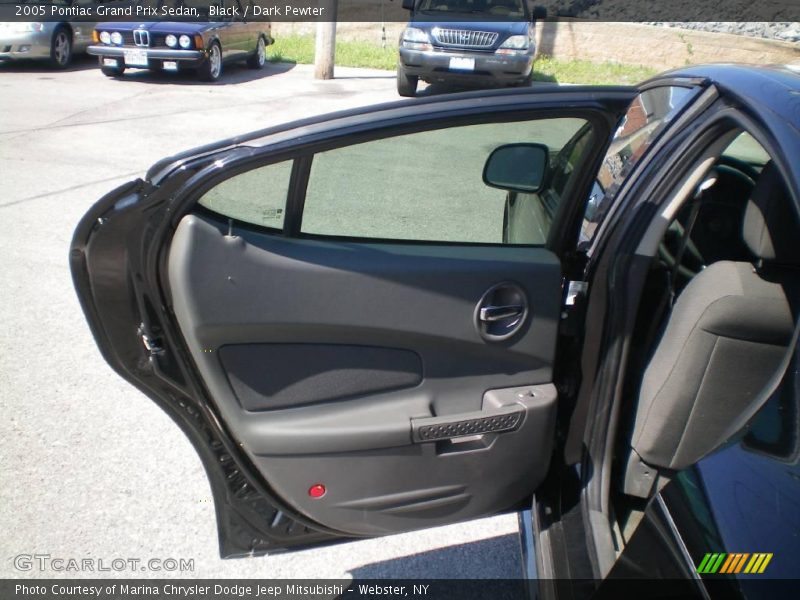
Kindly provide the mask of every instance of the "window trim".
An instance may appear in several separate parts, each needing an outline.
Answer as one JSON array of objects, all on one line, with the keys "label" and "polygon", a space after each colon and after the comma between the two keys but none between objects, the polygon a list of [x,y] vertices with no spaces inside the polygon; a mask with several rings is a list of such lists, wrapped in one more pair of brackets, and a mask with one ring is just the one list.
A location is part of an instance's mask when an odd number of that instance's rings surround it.
[{"label": "window trim", "polygon": [[303,154],[294,159],[286,200],[283,235],[287,237],[297,237],[301,230],[307,190],[314,154]]}]

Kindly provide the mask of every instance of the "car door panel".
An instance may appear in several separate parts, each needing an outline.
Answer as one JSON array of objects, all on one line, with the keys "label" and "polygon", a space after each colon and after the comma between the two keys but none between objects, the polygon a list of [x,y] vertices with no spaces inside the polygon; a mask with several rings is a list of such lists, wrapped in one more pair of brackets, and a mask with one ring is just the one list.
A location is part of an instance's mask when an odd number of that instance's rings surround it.
[{"label": "car door panel", "polygon": [[[169,252],[168,273],[175,315],[195,361],[224,418],[268,481],[284,496],[303,499],[302,511],[328,526],[357,535],[383,533],[415,527],[458,510],[463,518],[506,508],[530,493],[548,468],[555,411],[555,393],[540,385],[550,383],[560,300],[560,265],[555,256],[541,248],[384,244],[287,239],[269,234],[238,230],[230,237],[223,222],[190,214],[178,226]],[[501,405],[522,407],[521,424],[515,431],[488,434],[476,446],[441,443],[417,444],[412,439],[412,420],[446,416],[452,422],[498,416],[496,408],[486,404],[490,390],[516,389]],[[475,310],[486,290],[506,280],[520,282],[529,298],[530,316],[523,330],[511,343],[486,343],[476,331]],[[308,487],[321,482],[329,490],[324,502],[308,498]],[[447,500],[436,490],[458,486],[458,496]],[[543,451],[534,453],[527,444],[533,438]],[[481,479],[465,475],[475,469],[485,473]]]},{"label": "car door panel", "polygon": [[227,373],[233,391],[242,408],[249,411],[270,410],[327,402],[348,397],[415,387],[422,381],[422,363],[418,354],[407,350],[358,345],[305,343],[264,343],[260,344],[231,344],[220,347],[219,356],[222,369]]},{"label": "car door panel", "polygon": [[[489,440],[443,444],[406,444],[398,447],[336,454],[331,452],[282,457],[257,456],[255,462],[269,477],[278,493],[297,499],[299,510],[316,521],[350,534],[365,536],[380,535],[468,519],[509,508],[528,497],[544,477],[547,470],[555,420],[556,396],[554,385],[526,386],[523,390],[536,394],[527,400],[525,421],[515,432],[496,434]],[[307,495],[310,481],[323,482],[328,490],[322,502]],[[514,388],[513,393],[521,392],[522,388]]]},{"label": "car door panel", "polygon": [[226,7],[230,10],[237,11],[229,19],[228,31],[229,43],[233,51],[232,56],[240,58],[247,52],[249,44],[248,39],[249,36],[248,29],[244,21],[244,9],[237,0],[226,0]]},{"label": "car door panel", "polygon": [[[415,103],[365,109],[222,142],[158,163],[144,181],[132,182],[105,196],[87,213],[76,230],[70,254],[75,285],[99,348],[115,370],[167,411],[189,436],[204,464],[214,494],[222,556],[251,555],[449,523],[509,509],[528,498],[545,476],[553,450],[557,396],[552,375],[562,297],[562,264],[546,246],[513,246],[492,242],[380,241],[302,233],[297,192],[315,154],[408,131],[443,130],[450,126],[568,117],[591,120],[598,133],[589,159],[599,161],[617,123],[635,92],[631,88],[583,89],[576,87],[427,99]],[[245,223],[198,204],[199,196],[232,174],[293,160],[283,230]],[[521,329],[508,339],[486,339],[477,321],[497,285],[517,290],[527,306]],[[588,170],[565,203],[586,198],[593,175]]]},{"label": "car door panel", "polygon": [[238,54],[238,42],[236,35],[235,28],[230,20],[218,23],[215,31],[222,49],[222,55],[224,60],[227,61],[233,60]]}]

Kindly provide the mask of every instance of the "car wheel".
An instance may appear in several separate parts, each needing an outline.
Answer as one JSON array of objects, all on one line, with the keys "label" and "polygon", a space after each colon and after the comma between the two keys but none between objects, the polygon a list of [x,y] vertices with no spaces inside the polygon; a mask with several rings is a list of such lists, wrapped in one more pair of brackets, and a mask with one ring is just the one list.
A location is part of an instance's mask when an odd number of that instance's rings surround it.
[{"label": "car wheel", "polygon": [[124,73],[125,69],[124,65],[115,67],[107,66],[103,64],[103,57],[100,57],[99,60],[101,72],[108,77],[116,77],[120,76]]},{"label": "car wheel", "polygon": [[60,69],[66,68],[70,64],[72,57],[72,42],[70,33],[66,27],[60,27],[55,30],[51,42],[50,61],[53,66]]},{"label": "car wheel", "polygon": [[526,77],[515,84],[519,87],[526,87],[532,85],[534,80],[534,69],[532,64],[530,71]]},{"label": "car wheel", "polygon": [[198,71],[199,79],[202,81],[213,82],[217,81],[221,77],[223,65],[221,48],[218,42],[213,42],[209,50],[207,58]]},{"label": "car wheel", "polygon": [[418,84],[418,76],[411,76],[407,75],[404,69],[401,65],[398,65],[397,70],[397,90],[399,95],[405,97],[415,97]]},{"label": "car wheel", "polygon": [[263,68],[266,62],[266,44],[263,36],[260,36],[254,54],[249,57],[247,63],[250,68],[255,69],[259,69]]}]

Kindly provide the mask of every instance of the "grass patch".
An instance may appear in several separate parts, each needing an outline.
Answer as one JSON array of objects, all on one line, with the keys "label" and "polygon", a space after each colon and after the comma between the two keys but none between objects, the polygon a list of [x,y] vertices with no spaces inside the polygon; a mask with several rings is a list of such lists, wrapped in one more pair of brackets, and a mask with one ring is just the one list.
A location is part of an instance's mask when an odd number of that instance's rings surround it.
[{"label": "grass patch", "polygon": [[600,84],[636,84],[657,74],[658,70],[644,66],[635,66],[609,62],[600,63],[586,60],[575,60],[567,61],[555,59],[545,56],[541,56],[536,59],[534,66],[534,80],[564,83],[602,85]]},{"label": "grass patch", "polygon": [[[337,39],[336,48],[335,64],[339,66],[381,69],[394,71],[397,63],[397,50],[389,47],[385,48],[369,42]],[[285,37],[277,37],[275,43],[269,47],[268,58],[271,62],[291,62],[303,64],[313,64],[315,39],[309,35],[294,35]]]},{"label": "grass patch", "polygon": [[[656,74],[657,70],[643,66],[633,66],[609,62],[599,63],[586,60],[563,61],[544,56],[537,58],[534,67],[534,80],[540,81],[581,84],[635,84]],[[338,39],[336,43],[336,53],[335,64],[340,66],[370,68],[395,71],[397,58],[397,50],[391,47],[383,48],[371,42]],[[268,59],[272,62],[287,62],[305,64],[313,64],[315,38],[310,35],[293,35],[277,38],[275,44],[269,47]]]}]

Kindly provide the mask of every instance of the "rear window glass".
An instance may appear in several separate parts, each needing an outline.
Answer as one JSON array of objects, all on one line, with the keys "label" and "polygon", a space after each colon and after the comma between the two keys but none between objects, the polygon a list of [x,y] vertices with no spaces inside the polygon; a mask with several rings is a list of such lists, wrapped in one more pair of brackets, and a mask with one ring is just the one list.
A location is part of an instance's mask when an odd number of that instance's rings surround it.
[{"label": "rear window glass", "polygon": [[199,205],[228,217],[248,223],[281,230],[283,224],[293,161],[285,161],[244,172],[222,182],[205,193],[199,201]]},{"label": "rear window glass", "polygon": [[523,0],[420,0],[417,5],[416,10],[422,12],[449,13],[467,14],[480,13],[504,17],[525,17],[525,12]]}]

